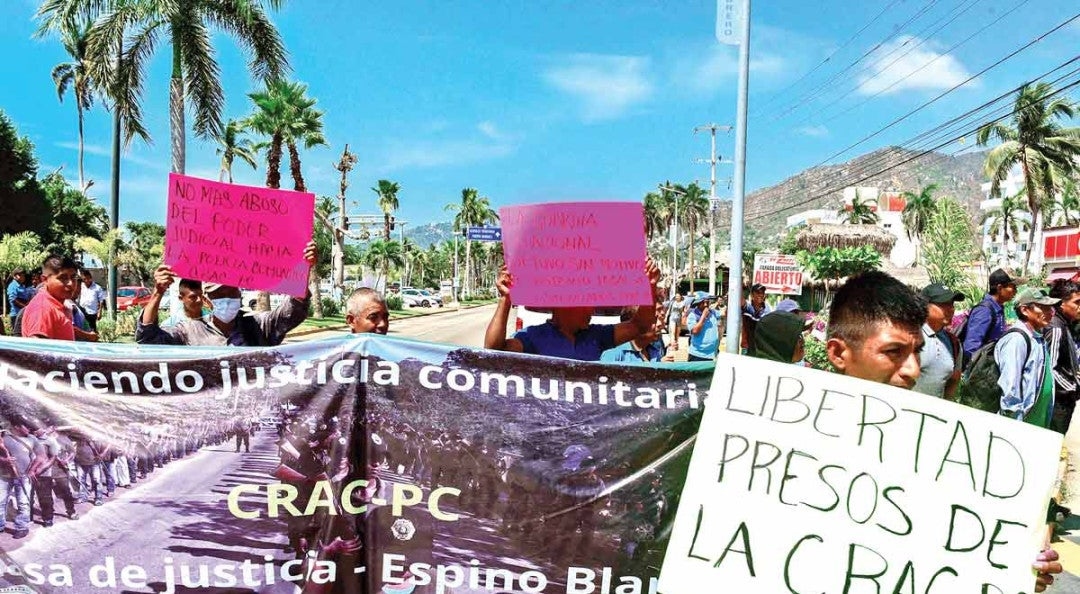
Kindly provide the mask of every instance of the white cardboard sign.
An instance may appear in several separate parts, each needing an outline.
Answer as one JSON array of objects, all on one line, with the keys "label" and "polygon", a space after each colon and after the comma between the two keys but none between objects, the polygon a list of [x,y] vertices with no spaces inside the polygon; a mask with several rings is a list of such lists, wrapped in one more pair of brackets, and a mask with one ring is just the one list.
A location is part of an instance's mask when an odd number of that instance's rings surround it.
[{"label": "white cardboard sign", "polygon": [[695,594],[706,590],[727,592],[798,593],[949,592],[979,594],[1014,594],[1033,591],[1035,578],[1031,565],[1042,545],[1047,504],[1056,478],[1062,437],[1054,432],[917,393],[793,365],[720,354],[660,578],[660,594]]}]

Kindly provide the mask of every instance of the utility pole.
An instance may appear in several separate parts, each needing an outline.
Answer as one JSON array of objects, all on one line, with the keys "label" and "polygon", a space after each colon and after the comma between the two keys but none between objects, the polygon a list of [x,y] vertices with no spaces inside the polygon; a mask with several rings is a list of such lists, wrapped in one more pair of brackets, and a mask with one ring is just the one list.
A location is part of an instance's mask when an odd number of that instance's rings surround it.
[{"label": "utility pole", "polygon": [[716,165],[721,162],[716,152],[716,134],[717,130],[728,132],[733,128],[727,125],[718,125],[714,123],[694,127],[694,133],[704,130],[709,130],[711,137],[711,151],[709,160],[707,161],[710,165],[710,191],[709,230],[709,276],[708,293],[716,296],[716,277],[715,262],[716,242],[715,213],[717,209],[716,182]]},{"label": "utility pole", "polygon": [[731,43],[739,45],[739,80],[737,98],[734,187],[731,227],[731,264],[730,269],[726,332],[727,337],[726,348],[728,353],[739,354],[741,342],[741,327],[740,300],[742,289],[742,268],[744,212],[749,69],[751,0],[741,0],[741,6],[738,12],[721,10],[718,15],[717,36],[722,43]]}]

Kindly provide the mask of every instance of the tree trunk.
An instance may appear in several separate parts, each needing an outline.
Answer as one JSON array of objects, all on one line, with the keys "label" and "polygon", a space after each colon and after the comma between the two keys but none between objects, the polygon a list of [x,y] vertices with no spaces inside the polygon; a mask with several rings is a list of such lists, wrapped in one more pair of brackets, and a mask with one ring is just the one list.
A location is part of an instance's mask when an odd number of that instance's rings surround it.
[{"label": "tree trunk", "polygon": [[301,166],[301,162],[299,157],[297,148],[295,143],[290,141],[287,146],[290,157],[290,170],[294,183],[294,190],[298,192],[306,192],[306,185],[302,175]]},{"label": "tree trunk", "polygon": [[390,214],[384,211],[384,240],[389,241],[390,239]]},{"label": "tree trunk", "polygon": [[85,195],[87,189],[84,176],[84,115],[82,107],[78,97],[76,97],[76,104],[78,116],[78,131],[79,133],[78,156],[79,191]]},{"label": "tree trunk", "polygon": [[1039,204],[1035,190],[1035,184],[1031,177],[1029,165],[1026,159],[1026,146],[1020,145],[1020,151],[1022,168],[1025,179],[1025,184],[1028,196],[1028,203],[1032,216],[1029,228],[1029,239],[1028,248],[1025,252],[1022,272],[1026,274],[1029,269],[1031,252],[1034,250],[1034,240],[1036,223],[1039,217]]},{"label": "tree trunk", "polygon": [[317,319],[324,319],[324,313],[322,303],[322,299],[320,281],[315,267],[312,267],[309,272],[309,287],[312,297],[312,307],[313,317]]},{"label": "tree trunk", "polygon": [[471,294],[471,279],[470,275],[471,265],[471,240],[466,239],[465,272],[463,280],[464,282],[463,293],[467,299]]},{"label": "tree trunk", "polygon": [[695,271],[695,247],[694,243],[695,225],[695,221],[693,217],[688,220],[689,226],[689,267],[690,265],[689,274],[689,292],[691,295],[694,291],[694,281],[696,276]]},{"label": "tree trunk", "polygon": [[282,153],[283,136],[279,133],[275,133],[271,139],[271,145],[267,155],[267,170],[266,187],[274,189],[280,189],[280,168]]},{"label": "tree trunk", "polygon": [[184,88],[183,80],[178,73],[174,73],[170,81],[170,119],[172,171],[181,174],[185,172],[185,137]]}]

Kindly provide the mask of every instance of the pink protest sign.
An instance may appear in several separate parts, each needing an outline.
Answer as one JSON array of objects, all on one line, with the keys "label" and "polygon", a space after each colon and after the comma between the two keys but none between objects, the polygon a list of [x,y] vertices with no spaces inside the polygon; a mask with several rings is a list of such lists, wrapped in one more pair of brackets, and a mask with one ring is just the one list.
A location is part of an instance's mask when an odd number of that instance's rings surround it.
[{"label": "pink protest sign", "polygon": [[228,184],[175,174],[169,175],[169,181],[164,260],[180,277],[303,297],[307,289],[309,267],[303,258],[303,249],[313,236],[314,194]]},{"label": "pink protest sign", "polygon": [[646,251],[642,204],[634,202],[589,202],[585,203],[551,203],[504,207],[500,209],[505,261],[514,279],[511,298],[515,304],[538,307],[612,306],[640,305],[654,302],[645,270]]}]

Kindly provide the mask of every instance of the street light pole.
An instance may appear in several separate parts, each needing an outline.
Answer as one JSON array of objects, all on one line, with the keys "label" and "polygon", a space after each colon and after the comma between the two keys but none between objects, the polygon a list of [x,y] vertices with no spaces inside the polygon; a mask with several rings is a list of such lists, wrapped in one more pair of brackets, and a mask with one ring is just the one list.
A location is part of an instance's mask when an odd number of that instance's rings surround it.
[{"label": "street light pole", "polygon": [[727,336],[726,349],[728,353],[738,354],[741,346],[741,317],[739,313],[742,288],[742,268],[745,184],[747,120],[749,68],[751,0],[742,0],[739,42],[739,78],[737,108],[735,155],[734,192],[732,203],[731,238],[731,262],[728,286],[729,287],[726,332]]}]

